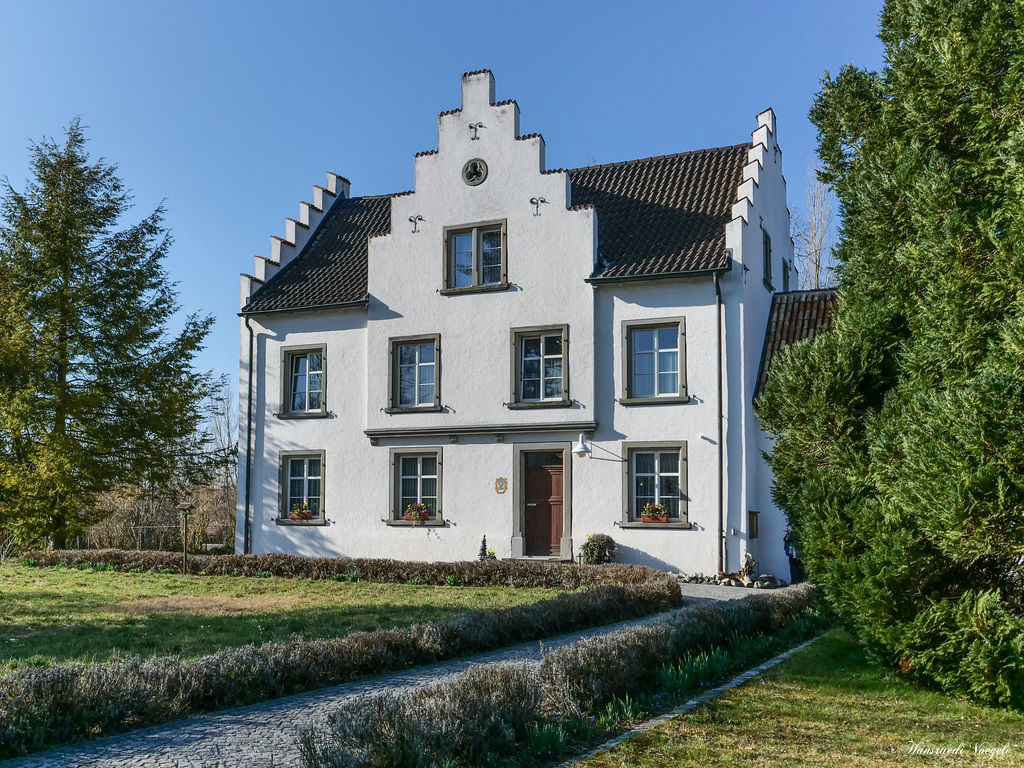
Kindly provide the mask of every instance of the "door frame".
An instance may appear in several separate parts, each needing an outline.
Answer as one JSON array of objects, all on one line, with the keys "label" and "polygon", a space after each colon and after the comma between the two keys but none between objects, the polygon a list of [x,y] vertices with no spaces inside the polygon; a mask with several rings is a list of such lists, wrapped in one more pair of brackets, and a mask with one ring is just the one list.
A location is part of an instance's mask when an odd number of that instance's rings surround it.
[{"label": "door frame", "polygon": [[530,442],[513,444],[514,457],[513,472],[513,512],[511,549],[513,558],[525,558],[525,521],[525,453],[562,451],[563,488],[562,510],[563,520],[559,559],[571,562],[573,557],[572,527],[572,477],[571,473],[572,453],[572,441],[568,442]]}]

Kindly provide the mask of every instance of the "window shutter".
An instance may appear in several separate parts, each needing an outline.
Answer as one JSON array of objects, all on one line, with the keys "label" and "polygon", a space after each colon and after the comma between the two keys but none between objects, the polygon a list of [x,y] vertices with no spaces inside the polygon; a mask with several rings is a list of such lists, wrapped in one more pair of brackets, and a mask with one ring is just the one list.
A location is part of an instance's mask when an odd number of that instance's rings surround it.
[{"label": "window shutter", "polygon": [[280,413],[288,413],[287,403],[290,401],[290,393],[291,379],[289,361],[288,355],[283,350],[281,353],[281,378],[282,382],[281,391],[281,396]]},{"label": "window shutter", "polygon": [[451,281],[450,276],[454,269],[454,265],[452,262],[452,255],[449,249],[449,239],[446,231],[443,241],[443,264],[444,268],[443,281],[443,288],[447,290],[451,287]]},{"label": "window shutter", "polygon": [[562,400],[569,400],[569,331],[566,325],[562,337],[562,380],[563,384],[562,389]]},{"label": "window shutter", "polygon": [[441,383],[441,367],[442,369],[440,335],[437,335],[434,340],[435,361],[434,380],[434,403],[435,407],[440,407],[441,403],[440,391]]},{"label": "window shutter", "polygon": [[522,364],[521,361],[521,344],[520,337],[515,333],[511,333],[511,358],[512,362],[511,385],[511,403],[519,403],[519,392],[518,392],[521,375]]},{"label": "window shutter", "polygon": [[387,400],[388,408],[395,408],[395,393],[398,387],[398,381],[399,371],[397,366],[396,353],[396,343],[391,343],[389,351],[388,369],[388,395]]},{"label": "window shutter", "polygon": [[680,319],[679,330],[679,368],[680,394],[683,398],[688,396],[688,388],[686,372],[686,344],[685,317]]},{"label": "window shutter", "polygon": [[685,523],[688,522],[688,476],[687,443],[684,441],[680,447],[679,455],[680,461],[680,476],[679,480],[680,490],[680,521]]},{"label": "window shutter", "polygon": [[321,361],[321,406],[320,410],[325,413],[327,412],[327,390],[328,366],[326,350],[326,344],[320,349]]},{"label": "window shutter", "polygon": [[284,457],[280,457],[279,462],[279,519],[287,519],[287,503],[288,491],[286,469],[286,461]]},{"label": "window shutter", "polygon": [[501,264],[502,268],[501,277],[501,283],[508,283],[507,267],[508,263],[507,246],[507,233],[505,225],[503,223],[501,230],[502,247],[501,250]]},{"label": "window shutter", "polygon": [[622,390],[626,398],[632,397],[632,388],[631,383],[633,362],[629,328],[625,327],[623,332],[622,341],[623,366],[622,368],[624,380]]}]

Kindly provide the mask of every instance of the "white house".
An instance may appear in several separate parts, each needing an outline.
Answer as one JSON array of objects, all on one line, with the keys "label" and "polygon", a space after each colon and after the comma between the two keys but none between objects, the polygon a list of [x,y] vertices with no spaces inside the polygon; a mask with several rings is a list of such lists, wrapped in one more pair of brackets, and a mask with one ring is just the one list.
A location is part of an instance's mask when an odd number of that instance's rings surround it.
[{"label": "white house", "polygon": [[[770,474],[759,452],[766,446],[753,408],[773,293],[790,290],[793,252],[774,112],[761,112],[749,143],[571,170],[545,168],[545,140],[538,134],[519,136],[519,105],[495,100],[494,76],[487,70],[462,75],[462,107],[438,116],[438,149],[415,156],[415,190],[387,196],[351,197],[349,181],[333,173],[272,243],[270,259],[257,257],[254,276],[242,275],[239,502],[236,540],[239,551],[430,560],[475,559],[483,536],[500,558],[574,558],[588,533],[609,533],[619,545],[618,560],[691,573],[735,570],[749,551],[766,571],[789,577],[782,541],[785,520],[769,498]],[[643,522],[639,513],[648,504],[665,506],[668,522]],[[424,504],[430,517],[423,523],[404,519],[409,504]],[[304,505],[311,519],[291,519]]]}]

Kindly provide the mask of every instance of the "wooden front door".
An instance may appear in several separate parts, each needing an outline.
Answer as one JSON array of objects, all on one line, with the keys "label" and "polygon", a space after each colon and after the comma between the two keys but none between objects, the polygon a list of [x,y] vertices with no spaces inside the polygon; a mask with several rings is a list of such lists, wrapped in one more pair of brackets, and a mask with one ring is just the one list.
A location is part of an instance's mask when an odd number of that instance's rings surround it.
[{"label": "wooden front door", "polygon": [[563,460],[561,451],[548,452],[529,452],[524,455],[524,539],[525,554],[536,556],[559,556],[563,525]]}]

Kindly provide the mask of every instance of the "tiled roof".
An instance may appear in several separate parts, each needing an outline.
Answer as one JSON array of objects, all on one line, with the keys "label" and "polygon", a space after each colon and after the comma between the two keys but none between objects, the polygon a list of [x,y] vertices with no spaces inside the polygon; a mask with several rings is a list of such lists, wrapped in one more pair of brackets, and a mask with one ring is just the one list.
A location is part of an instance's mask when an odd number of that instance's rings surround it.
[{"label": "tiled roof", "polygon": [[[577,169],[568,171],[572,187],[572,208],[595,207],[598,215],[600,257],[604,266],[594,278],[655,277],[660,274],[719,269],[727,266],[724,225],[731,220],[731,208],[750,144],[732,146]],[[324,307],[363,299],[367,291],[367,237],[390,231],[390,195],[338,200],[302,252],[255,292],[243,313]]]},{"label": "tiled roof", "polygon": [[594,278],[636,277],[724,268],[727,264],[724,227],[732,218],[732,208],[750,144],[732,146],[576,169],[568,172],[572,182],[572,205],[591,204],[596,205],[599,230],[599,254],[604,266]]},{"label": "tiled roof", "polygon": [[812,338],[820,333],[829,331],[832,326],[832,316],[837,304],[837,295],[834,289],[797,291],[774,294],[767,327],[755,399],[763,393],[773,359],[780,350],[799,341]]},{"label": "tiled roof", "polygon": [[302,252],[256,292],[242,311],[246,313],[330,306],[363,299],[367,291],[367,238],[372,233],[390,230],[390,196],[339,199]]}]

